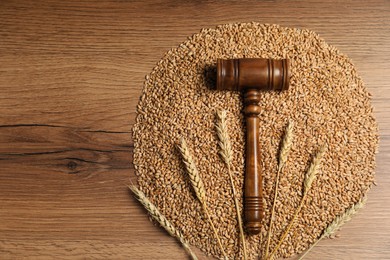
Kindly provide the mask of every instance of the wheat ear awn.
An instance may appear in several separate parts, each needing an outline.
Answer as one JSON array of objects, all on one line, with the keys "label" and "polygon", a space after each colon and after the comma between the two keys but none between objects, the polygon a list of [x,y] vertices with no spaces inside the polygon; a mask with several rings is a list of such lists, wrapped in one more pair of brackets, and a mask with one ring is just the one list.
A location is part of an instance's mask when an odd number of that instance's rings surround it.
[{"label": "wheat ear awn", "polygon": [[271,213],[269,228],[267,236],[267,240],[265,252],[265,258],[267,258],[268,257],[270,241],[272,232],[273,222],[275,211],[276,202],[278,197],[278,190],[280,175],[283,168],[287,160],[287,158],[291,148],[293,140],[293,131],[294,125],[293,121],[290,120],[285,131],[285,134],[283,138],[280,152],[279,157],[279,162],[278,166],[275,186],[274,190],[274,198]]},{"label": "wheat ear awn", "polygon": [[368,198],[364,197],[363,198],[353,205],[348,209],[341,215],[336,217],[333,222],[330,223],[325,229],[323,233],[317,241],[313,244],[310,247],[299,259],[300,260],[304,258],[322,239],[330,236],[336,232],[339,228],[347,222],[351,220],[352,216],[356,214],[361,208],[363,208],[366,203],[367,199]]},{"label": "wheat ear awn", "polygon": [[184,138],[181,138],[179,146],[179,150],[181,154],[192,186],[195,192],[196,196],[200,202],[202,206],[204,212],[207,217],[209,222],[211,226],[221,251],[221,252],[226,260],[227,256],[221,242],[220,238],[211,218],[206,202],[206,193],[202,179],[201,179],[194,160],[190,151]]},{"label": "wheat ear awn", "polygon": [[219,111],[216,113],[217,119],[216,128],[219,141],[218,142],[219,148],[219,153],[222,159],[225,163],[227,167],[229,177],[232,189],[233,197],[235,205],[237,216],[241,241],[243,248],[243,252],[244,260],[248,259],[247,258],[246,245],[244,232],[242,219],[238,201],[231,169],[231,163],[233,152],[230,141],[228,133],[227,120],[226,121],[227,116],[227,112],[225,110]]},{"label": "wheat ear awn", "polygon": [[298,207],[296,210],[294,215],[286,229],[280,239],[277,245],[270,254],[269,259],[273,259],[273,258],[275,254],[278,250],[281,245],[288,234],[295,221],[303,206],[306,199],[308,193],[317,174],[320,168],[320,165],[325,152],[325,147],[323,146],[317,153],[314,157],[311,163],[305,178],[304,185],[304,190],[302,198]]},{"label": "wheat ear awn", "polygon": [[145,208],[154,219],[172,236],[177,238],[191,258],[191,259],[196,260],[198,259],[195,254],[190,248],[188,242],[185,240],[183,235],[168,221],[164,215],[162,215],[155,205],[147,198],[143,192],[139,190],[136,186],[132,185],[127,187],[135,194],[137,199]]}]

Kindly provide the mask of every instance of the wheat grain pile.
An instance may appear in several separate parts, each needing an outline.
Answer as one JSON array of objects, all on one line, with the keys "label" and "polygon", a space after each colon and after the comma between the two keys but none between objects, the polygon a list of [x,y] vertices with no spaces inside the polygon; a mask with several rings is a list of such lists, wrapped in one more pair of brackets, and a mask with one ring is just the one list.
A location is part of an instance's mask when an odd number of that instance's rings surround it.
[{"label": "wheat grain pile", "polygon": [[318,239],[326,226],[367,193],[374,180],[375,157],[378,141],[378,131],[368,93],[349,58],[311,31],[256,23],[223,25],[212,29],[204,29],[167,53],[147,77],[137,111],[138,115],[133,131],[135,145],[134,162],[140,188],[167,218],[183,235],[189,243],[198,247],[208,254],[221,257],[215,238],[190,185],[177,146],[183,136],[192,152],[207,193],[206,201],[212,218],[227,254],[232,258],[240,258],[239,235],[234,202],[226,167],[218,154],[218,139],[215,127],[215,111],[223,109],[228,111],[227,120],[233,151],[232,170],[241,206],[244,176],[244,126],[242,110],[242,98],[240,93],[216,91],[212,89],[215,82],[215,67],[217,58],[245,58],[257,57],[278,59],[287,58],[291,60],[291,72],[290,89],[283,93],[261,92],[260,137],[265,209],[266,213],[261,234],[246,237],[249,257],[253,258],[264,251],[266,237],[273,198],[279,148],[283,133],[289,119],[294,121],[294,139],[289,157],[280,176],[280,187],[270,248],[274,248],[282,232],[290,220],[302,197],[304,175],[314,154],[324,144],[327,148],[322,166],[295,224],[278,252],[278,257],[288,257],[301,252]]}]

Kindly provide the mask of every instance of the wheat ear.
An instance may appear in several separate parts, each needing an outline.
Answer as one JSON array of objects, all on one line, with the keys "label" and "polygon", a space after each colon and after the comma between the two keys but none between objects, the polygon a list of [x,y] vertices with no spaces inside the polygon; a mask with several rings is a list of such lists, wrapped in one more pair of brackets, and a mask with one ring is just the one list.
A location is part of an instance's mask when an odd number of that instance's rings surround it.
[{"label": "wheat ear", "polygon": [[353,205],[348,209],[341,215],[336,217],[333,222],[330,223],[325,229],[320,237],[299,259],[300,260],[304,258],[322,239],[330,236],[336,232],[339,228],[347,222],[351,220],[352,216],[356,214],[361,208],[363,208],[366,203],[367,199],[368,198],[364,197],[363,198]]},{"label": "wheat ear", "polygon": [[181,154],[191,183],[196,195],[202,206],[204,212],[207,217],[216,238],[221,251],[221,252],[226,260],[227,258],[225,251],[223,247],[216,229],[210,216],[208,208],[206,202],[206,192],[201,178],[198,171],[194,160],[190,151],[184,138],[181,138],[179,146],[179,150]]},{"label": "wheat ear", "polygon": [[162,215],[155,205],[147,198],[143,192],[139,190],[136,186],[132,185],[127,187],[135,194],[137,199],[145,208],[154,219],[159,222],[160,225],[172,236],[177,238],[191,258],[191,259],[196,260],[198,259],[195,254],[190,248],[188,243],[184,238],[182,234],[168,221],[164,215]]},{"label": "wheat ear", "polygon": [[303,206],[306,199],[308,193],[317,174],[319,170],[321,162],[325,152],[325,147],[321,147],[319,151],[314,157],[309,168],[305,178],[304,185],[304,192],[299,205],[295,212],[295,213],[289,224],[280,239],[277,245],[273,250],[271,253],[269,258],[272,259],[275,254],[281,245],[288,234],[295,221]]},{"label": "wheat ear", "polygon": [[293,131],[294,125],[293,121],[289,121],[289,122],[286,128],[284,137],[283,138],[281,148],[279,155],[279,161],[277,173],[275,186],[274,197],[271,214],[269,228],[267,236],[267,240],[265,252],[265,258],[267,258],[268,257],[270,241],[272,232],[273,220],[275,212],[276,200],[277,202],[278,194],[278,188],[279,184],[280,174],[287,160],[287,158],[291,148],[293,140]]},{"label": "wheat ear", "polygon": [[246,246],[243,224],[239,207],[239,203],[238,201],[233,178],[231,170],[231,164],[233,153],[229,137],[226,116],[227,118],[227,112],[224,110],[216,112],[217,117],[216,128],[219,141],[218,142],[219,148],[219,153],[222,159],[225,163],[227,167],[229,177],[232,189],[233,197],[235,205],[237,216],[238,222],[241,241],[243,248],[243,255],[245,260],[247,259]]},{"label": "wheat ear", "polygon": [[179,148],[181,154],[192,186],[197,198],[202,204],[205,202],[206,198],[206,194],[205,190],[204,185],[201,179],[194,160],[190,151],[184,138],[181,138]]},{"label": "wheat ear", "polygon": [[284,166],[286,162],[292,145],[293,139],[294,122],[291,120],[290,120],[286,128],[284,137],[283,138],[280,152],[279,156],[279,160],[278,169],[279,170]]}]

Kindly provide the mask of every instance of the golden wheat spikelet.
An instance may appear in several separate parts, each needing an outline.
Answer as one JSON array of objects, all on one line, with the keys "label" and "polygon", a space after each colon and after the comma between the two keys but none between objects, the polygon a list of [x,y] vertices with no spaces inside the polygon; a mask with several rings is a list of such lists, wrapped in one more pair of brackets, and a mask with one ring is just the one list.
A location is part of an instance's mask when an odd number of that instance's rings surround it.
[{"label": "golden wheat spikelet", "polygon": [[290,119],[289,122],[286,128],[285,133],[283,138],[280,152],[279,157],[279,161],[276,179],[275,185],[274,198],[271,213],[269,228],[267,235],[267,241],[265,251],[265,258],[269,257],[268,256],[270,242],[272,233],[273,221],[273,220],[275,213],[276,202],[278,197],[278,189],[280,177],[281,172],[287,160],[287,158],[291,148],[293,140],[293,136],[294,122]]},{"label": "golden wheat spikelet", "polygon": [[206,202],[206,191],[202,180],[197,169],[195,162],[190,151],[184,138],[181,138],[179,146],[179,149],[183,159],[183,161],[186,167],[189,178],[196,195],[202,206],[204,212],[207,217],[219,246],[222,253],[225,259],[227,258],[226,254],[217,231],[211,218]]},{"label": "golden wheat spikelet", "polygon": [[299,259],[300,260],[304,258],[322,239],[330,236],[336,232],[343,225],[351,219],[353,215],[357,214],[358,211],[362,208],[363,208],[366,203],[367,199],[367,197],[363,197],[363,198],[359,200],[356,204],[353,205],[348,209],[341,215],[336,217],[325,229],[323,233],[317,241],[313,244],[310,247]]},{"label": "golden wheat spikelet", "polygon": [[154,219],[172,236],[177,238],[181,243],[182,245],[189,255],[193,260],[197,260],[197,258],[193,251],[190,249],[189,245],[186,241],[181,233],[168,221],[164,215],[162,215],[155,205],[151,202],[150,201],[143,192],[133,185],[127,187],[135,194],[137,199],[145,208]]},{"label": "golden wheat spikelet", "polygon": [[281,148],[279,156],[279,161],[278,168],[279,172],[281,169],[285,164],[287,160],[293,141],[294,134],[293,136],[294,123],[291,119],[288,123],[282,142]]},{"label": "golden wheat spikelet", "polygon": [[206,202],[206,194],[205,190],[204,185],[200,176],[194,160],[190,151],[184,138],[181,138],[180,143],[178,147],[180,151],[185,165],[187,170],[187,172],[193,188],[198,199],[202,204]]},{"label": "golden wheat spikelet", "polygon": [[292,219],[291,219],[289,224],[282,235],[278,243],[271,253],[269,257],[269,259],[273,259],[274,256],[280,247],[284,240],[288,234],[294,223],[303,206],[313,182],[317,175],[320,168],[320,165],[325,153],[325,146],[322,146],[318,152],[317,152],[312,161],[309,168],[304,181],[304,192],[299,205],[297,209],[296,209]]}]

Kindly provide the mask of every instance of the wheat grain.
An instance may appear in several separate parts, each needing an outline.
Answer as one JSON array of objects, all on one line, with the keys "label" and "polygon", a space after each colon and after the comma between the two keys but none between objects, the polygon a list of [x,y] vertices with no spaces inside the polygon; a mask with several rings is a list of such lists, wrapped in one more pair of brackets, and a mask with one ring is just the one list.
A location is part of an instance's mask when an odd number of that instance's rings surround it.
[{"label": "wheat grain", "polygon": [[191,249],[188,243],[185,239],[183,235],[168,221],[164,215],[162,215],[155,205],[147,198],[143,192],[139,190],[136,186],[132,185],[127,187],[135,194],[137,199],[145,208],[154,219],[172,236],[177,238],[179,240],[186,251],[193,260],[197,260],[198,259],[195,254]]},{"label": "wheat grain", "polygon": [[[218,154],[215,129],[215,110],[228,110],[228,132],[234,154],[231,162],[235,187],[238,194],[242,192],[245,169],[245,127],[241,92],[210,90],[215,86],[216,58],[255,58],[290,59],[291,70],[290,89],[280,93],[262,92],[260,106],[259,144],[261,148],[261,167],[264,181],[263,188],[266,208],[271,209],[276,179],[274,169],[278,167],[280,129],[285,127],[283,118],[294,118],[294,142],[285,168],[280,176],[278,196],[271,237],[271,251],[281,237],[276,232],[282,232],[300,202],[301,196],[297,191],[302,188],[301,176],[314,145],[318,143],[327,145],[326,162],[321,166],[326,176],[315,181],[311,190],[310,204],[305,203],[305,218],[295,222],[300,228],[299,234],[288,236],[276,255],[287,258],[299,252],[312,241],[313,236],[320,236],[320,228],[336,217],[335,213],[346,207],[368,192],[374,178],[375,153],[378,142],[378,130],[368,91],[350,59],[315,33],[306,29],[292,28],[250,22],[222,25],[215,28],[208,28],[190,37],[161,57],[144,82],[143,92],[137,107],[137,117],[133,128],[134,146],[134,166],[138,184],[156,204],[164,206],[164,213],[175,226],[180,229],[188,240],[207,254],[216,257],[221,257],[219,245],[205,238],[214,238],[211,229],[204,228],[203,222],[204,210],[194,211],[194,198],[185,188],[187,184],[183,176],[184,165],[180,157],[175,156],[176,140],[191,133],[191,142],[196,148],[196,163],[207,191],[207,201],[228,255],[233,256],[241,245],[238,235],[236,214],[234,202],[231,198],[231,185],[225,173],[226,168]],[[265,225],[260,236],[246,237],[248,258],[253,259],[258,255],[260,246],[265,249],[267,229]]]},{"label": "wheat grain", "polygon": [[235,186],[231,170],[231,164],[233,153],[229,138],[227,122],[226,121],[227,113],[225,110],[217,111],[217,119],[216,128],[218,137],[219,153],[221,156],[227,167],[229,178],[231,185],[237,216],[238,223],[241,241],[243,247],[243,251],[244,259],[247,260],[246,245],[243,224],[239,207],[239,203],[237,198],[237,194],[235,188]]}]

